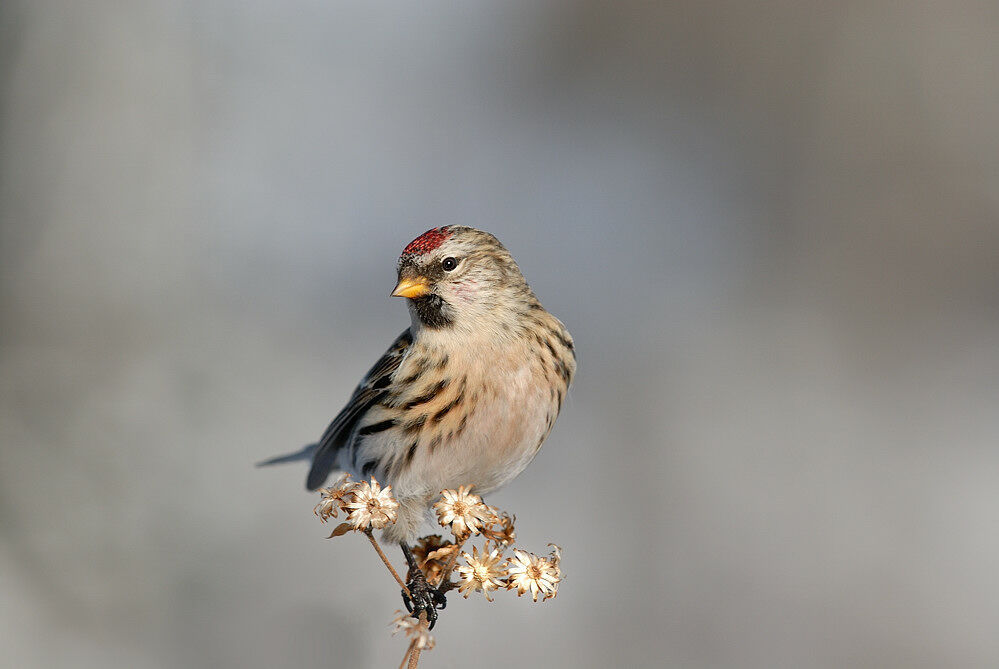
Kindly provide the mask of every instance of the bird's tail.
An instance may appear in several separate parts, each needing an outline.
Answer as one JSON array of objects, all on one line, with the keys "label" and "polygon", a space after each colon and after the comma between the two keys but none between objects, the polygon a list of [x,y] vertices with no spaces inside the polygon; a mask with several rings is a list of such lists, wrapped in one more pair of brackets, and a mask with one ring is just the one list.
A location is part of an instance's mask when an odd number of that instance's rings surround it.
[{"label": "bird's tail", "polygon": [[256,467],[260,467],[299,461],[306,461],[312,459],[318,447],[318,443],[314,443],[306,446],[298,451],[278,456],[256,463]]}]

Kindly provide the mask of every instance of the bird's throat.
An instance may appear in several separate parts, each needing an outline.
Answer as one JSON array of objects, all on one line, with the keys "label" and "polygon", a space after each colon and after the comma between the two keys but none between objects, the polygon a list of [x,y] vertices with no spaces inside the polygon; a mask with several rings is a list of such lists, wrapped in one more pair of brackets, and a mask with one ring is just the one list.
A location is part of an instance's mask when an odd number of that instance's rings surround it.
[{"label": "bird's throat", "polygon": [[410,300],[416,317],[423,326],[432,329],[440,329],[453,326],[452,306],[436,294],[430,294],[423,297]]}]

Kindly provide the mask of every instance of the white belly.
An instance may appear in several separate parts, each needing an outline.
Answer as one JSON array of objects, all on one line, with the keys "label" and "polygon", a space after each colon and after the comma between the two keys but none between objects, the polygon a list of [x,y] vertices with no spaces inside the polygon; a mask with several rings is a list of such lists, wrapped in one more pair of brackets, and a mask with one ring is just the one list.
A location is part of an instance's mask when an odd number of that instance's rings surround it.
[{"label": "white belly", "polygon": [[[525,364],[506,373],[492,376],[493,383],[484,384],[468,415],[464,428],[450,440],[445,440],[431,451],[426,443],[420,444],[411,469],[391,483],[399,497],[437,496],[442,489],[471,484],[480,495],[495,489],[512,480],[530,463],[550,430],[557,408],[547,387],[539,388],[531,379],[530,367]],[[430,441],[425,435],[422,441]]]}]

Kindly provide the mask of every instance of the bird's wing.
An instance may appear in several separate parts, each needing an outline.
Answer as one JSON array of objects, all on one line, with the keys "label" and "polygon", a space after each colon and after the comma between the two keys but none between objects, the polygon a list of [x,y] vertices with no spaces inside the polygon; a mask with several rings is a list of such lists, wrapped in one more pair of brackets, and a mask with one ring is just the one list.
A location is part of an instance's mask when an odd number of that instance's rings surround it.
[{"label": "bird's wing", "polygon": [[347,404],[333,420],[322,436],[316,448],[315,455],[307,480],[307,489],[314,490],[323,484],[334,467],[337,453],[347,440],[356,425],[359,418],[385,394],[393,375],[400,365],[413,340],[408,327],[393,343],[386,352],[369,371],[355,390]]}]

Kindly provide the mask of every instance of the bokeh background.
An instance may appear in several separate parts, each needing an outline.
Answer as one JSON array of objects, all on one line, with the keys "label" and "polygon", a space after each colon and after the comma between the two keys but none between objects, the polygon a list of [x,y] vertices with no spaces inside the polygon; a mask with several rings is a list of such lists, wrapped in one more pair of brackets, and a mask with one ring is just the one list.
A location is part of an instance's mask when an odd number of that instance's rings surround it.
[{"label": "bokeh background", "polygon": [[490,229],[507,244],[547,307],[567,323],[578,344],[581,371],[555,432],[530,469],[489,501],[517,514],[520,543],[541,552],[552,539],[564,545],[566,580],[555,602],[452,600],[425,666],[726,667],[979,667],[999,665],[999,15],[995,2],[634,2],[145,2],[6,0],[0,10],[0,645],[11,667],[395,667],[405,644],[387,631],[399,593],[357,537],[328,542],[303,488],[305,465],[259,470],[252,463],[315,439],[372,361],[408,322],[403,303],[388,298],[400,248],[428,227],[458,223]]}]

